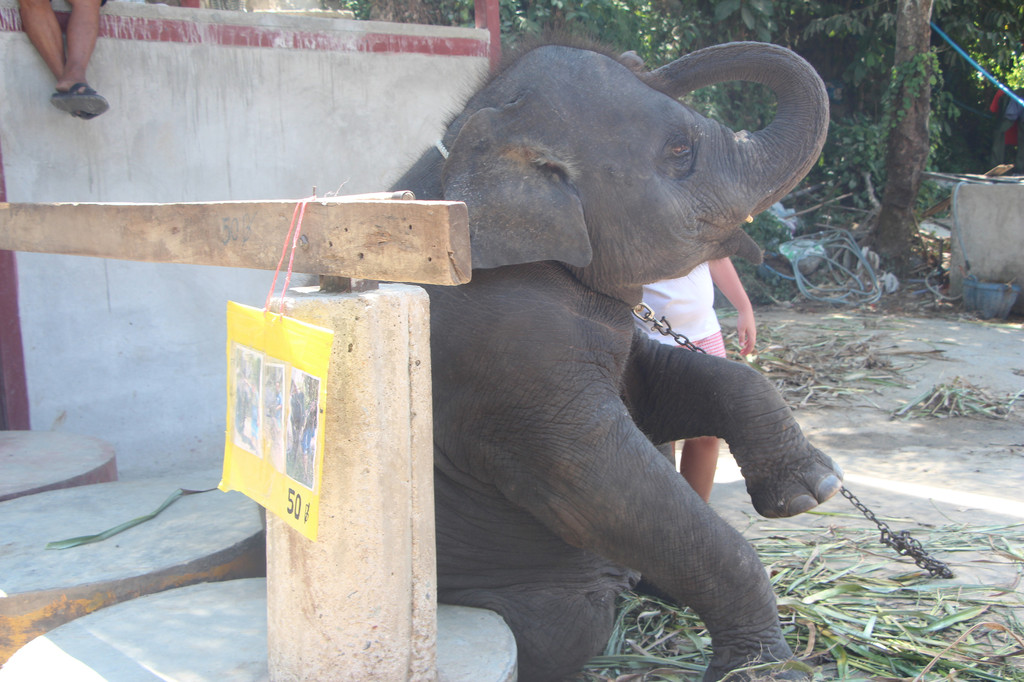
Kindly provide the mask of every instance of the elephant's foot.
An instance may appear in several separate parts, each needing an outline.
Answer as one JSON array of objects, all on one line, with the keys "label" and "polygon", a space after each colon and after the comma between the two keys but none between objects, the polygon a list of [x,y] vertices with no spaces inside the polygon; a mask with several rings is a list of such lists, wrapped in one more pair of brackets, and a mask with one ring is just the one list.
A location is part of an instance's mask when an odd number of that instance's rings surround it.
[{"label": "elephant's foot", "polygon": [[843,472],[831,459],[812,446],[806,444],[807,453],[766,466],[760,465],[753,472],[754,466],[741,466],[754,508],[761,515],[768,518],[789,517],[808,511],[835,495],[841,489]]},{"label": "elephant's foot", "polygon": [[745,655],[731,647],[716,647],[713,659],[703,678],[703,682],[755,682],[773,680],[783,680],[793,682],[804,682],[812,679],[811,666],[792,660],[792,652],[784,642],[779,646],[770,648],[755,656]]},{"label": "elephant's foot", "polygon": [[771,681],[806,682],[813,679],[812,674],[801,670],[786,668],[787,663],[779,663],[775,665],[760,665],[755,662],[750,664],[750,669],[739,669],[722,673],[714,672],[709,668],[704,677],[702,682],[767,682]]}]

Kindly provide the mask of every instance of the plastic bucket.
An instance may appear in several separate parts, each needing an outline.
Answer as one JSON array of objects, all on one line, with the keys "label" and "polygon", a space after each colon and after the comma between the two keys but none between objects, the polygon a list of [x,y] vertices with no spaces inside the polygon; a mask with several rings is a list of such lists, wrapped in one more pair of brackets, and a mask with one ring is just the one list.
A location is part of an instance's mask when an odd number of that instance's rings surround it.
[{"label": "plastic bucket", "polygon": [[1017,298],[1020,291],[1020,286],[1015,284],[981,282],[975,276],[971,275],[964,279],[964,288],[963,297],[965,309],[977,312],[979,317],[983,319],[996,318],[1005,319],[1008,315]]}]

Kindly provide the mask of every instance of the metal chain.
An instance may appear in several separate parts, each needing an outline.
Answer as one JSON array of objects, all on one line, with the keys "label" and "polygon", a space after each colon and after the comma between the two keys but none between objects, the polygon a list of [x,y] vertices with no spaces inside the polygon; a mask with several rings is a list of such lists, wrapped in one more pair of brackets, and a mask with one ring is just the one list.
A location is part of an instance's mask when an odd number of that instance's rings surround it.
[{"label": "metal chain", "polygon": [[[879,542],[893,549],[901,556],[909,556],[914,559],[916,565],[925,570],[933,577],[950,579],[955,576],[947,564],[933,558],[924,550],[920,542],[912,537],[908,531],[894,532],[886,523],[882,521],[854,495],[844,486],[839,490],[868,520],[876,524],[881,533]],[[645,303],[642,302],[632,309],[633,315],[656,331],[663,335],[673,337],[680,346],[692,351],[707,353],[704,349],[697,346],[684,335],[673,330],[665,317],[656,320],[652,309]]]},{"label": "metal chain", "polygon": [[653,330],[658,332],[665,336],[671,336],[679,346],[695,352],[706,353],[704,349],[696,345],[683,334],[673,330],[670,324],[664,316],[659,320],[655,319],[653,308],[642,302],[636,306],[632,310],[633,315],[643,322],[651,326]]},{"label": "metal chain", "polygon": [[955,576],[947,564],[931,557],[923,548],[919,541],[911,537],[909,531],[894,532],[886,523],[882,521],[855,496],[843,486],[839,492],[845,497],[870,521],[876,524],[881,533],[880,538],[881,543],[894,549],[899,555],[912,557],[916,565],[925,570],[933,577],[949,579]]}]

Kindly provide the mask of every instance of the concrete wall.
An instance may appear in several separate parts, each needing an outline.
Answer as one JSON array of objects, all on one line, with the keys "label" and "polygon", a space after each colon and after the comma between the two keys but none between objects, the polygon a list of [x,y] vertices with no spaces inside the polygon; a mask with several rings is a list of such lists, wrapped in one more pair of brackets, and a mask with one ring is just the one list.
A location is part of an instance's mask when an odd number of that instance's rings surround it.
[{"label": "concrete wall", "polygon": [[[301,198],[316,192],[350,194],[385,189],[416,156],[437,138],[445,118],[458,107],[487,68],[487,31],[181,8],[113,1],[104,6],[100,37],[89,70],[89,82],[110,101],[111,110],[90,122],[75,119],[49,105],[54,80],[20,29],[16,0],[0,0],[0,161],[7,202],[127,201],[144,202]],[[224,314],[227,299],[262,306],[273,273],[22,253],[17,255],[18,292],[32,429],[85,433],[114,443],[123,479],[173,471],[183,466],[217,468],[222,455],[225,407]]]},{"label": "concrete wall", "polygon": [[[970,266],[970,272],[983,282],[1004,283],[1012,282],[1024,287],[1024,183],[974,184],[965,183],[954,189],[953,202],[957,234],[952,236],[952,250],[951,289],[956,295],[962,291],[962,276],[960,268],[964,266],[965,257]],[[1012,310],[1018,314],[1024,314],[1024,294],[1018,296]]]}]

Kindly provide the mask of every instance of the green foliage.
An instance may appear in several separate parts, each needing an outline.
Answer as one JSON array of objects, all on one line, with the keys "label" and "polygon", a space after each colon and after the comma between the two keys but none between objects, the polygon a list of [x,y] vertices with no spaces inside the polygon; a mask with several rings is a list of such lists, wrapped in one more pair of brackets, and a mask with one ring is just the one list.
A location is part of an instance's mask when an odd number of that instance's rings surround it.
[{"label": "green foliage", "polygon": [[771,210],[767,210],[757,215],[751,223],[745,227],[745,231],[763,250],[771,252],[777,251],[779,246],[783,243],[792,240],[794,235],[791,227]]},{"label": "green foliage", "polygon": [[770,42],[777,27],[773,17],[774,11],[773,4],[768,0],[722,0],[714,4],[714,22],[721,24],[731,19],[737,19],[741,22],[743,27],[759,40],[765,42]]},{"label": "green foliage", "polygon": [[879,76],[887,72],[893,63],[894,40],[896,19],[893,2],[866,3],[863,7],[841,9],[837,3],[818,3],[820,10],[807,23],[801,36],[804,43],[817,46],[821,49],[834,45],[846,56],[841,62],[829,64],[831,73],[853,88],[860,88],[878,80]]},{"label": "green foliage", "polygon": [[769,89],[756,84],[737,82],[717,84],[691,93],[685,100],[688,105],[705,116],[719,121],[735,130],[757,130],[763,128],[772,120],[775,110],[775,96]]},{"label": "green foliage", "polygon": [[903,119],[925,87],[934,88],[937,84],[940,71],[937,58],[934,52],[929,51],[918,55],[892,68],[889,86],[884,99],[885,105],[883,119],[883,129],[888,129]]},{"label": "green foliage", "polygon": [[[1021,43],[1024,20],[1024,6],[1017,0],[983,0],[966,4],[956,0],[935,0],[935,11],[936,23],[992,75],[1013,87],[1024,87],[1024,53]],[[951,49],[944,47],[942,60],[944,68],[961,68],[961,58]],[[976,82],[981,83],[980,77],[974,75]]]},{"label": "green foliage", "polygon": [[1008,69],[1004,80],[1006,85],[1015,90],[1024,88],[1024,53],[1014,56],[1012,66]]},{"label": "green foliage", "polygon": [[784,258],[778,255],[778,246],[794,237],[791,227],[769,209],[757,215],[752,223],[745,226],[745,230],[762,249],[765,254],[765,266],[756,266],[739,259],[732,260],[750,301],[756,305],[764,305],[792,299],[799,293],[795,282],[782,276],[773,270],[772,266],[785,270],[786,264]]},{"label": "green foliage", "polygon": [[865,174],[869,175],[873,186],[878,187],[884,177],[885,145],[885,126],[882,121],[874,120],[862,115],[854,115],[844,119],[832,122],[824,150],[815,172],[817,179],[827,181],[836,195],[851,192],[855,193],[854,204],[861,208],[866,208],[870,205]]},{"label": "green foliage", "polygon": [[538,34],[547,29],[554,28],[573,33],[586,35],[622,50],[635,50],[648,64],[658,64],[671,60],[698,38],[698,28],[702,23],[699,16],[688,10],[677,0],[501,0],[500,7],[503,47],[513,47],[522,36]]}]

